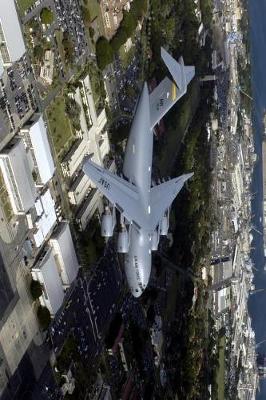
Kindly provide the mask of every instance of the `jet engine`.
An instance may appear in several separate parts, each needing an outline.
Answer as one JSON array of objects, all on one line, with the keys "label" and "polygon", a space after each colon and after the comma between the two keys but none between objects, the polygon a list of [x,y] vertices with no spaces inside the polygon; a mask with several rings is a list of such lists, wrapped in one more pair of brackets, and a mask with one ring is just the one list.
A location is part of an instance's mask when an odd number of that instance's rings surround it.
[{"label": "jet engine", "polygon": [[126,227],[125,226],[121,228],[123,229],[118,234],[117,249],[118,253],[128,253],[129,247],[129,237],[128,232]]},{"label": "jet engine", "polygon": [[160,233],[162,236],[166,236],[168,234],[169,224],[169,220],[168,213],[166,213],[162,219],[160,227]]},{"label": "jet engine", "polygon": [[158,249],[159,240],[159,236],[158,229],[157,229],[153,232],[152,236],[152,240],[151,249],[153,251],[157,251]]},{"label": "jet engine", "polygon": [[101,224],[101,235],[104,237],[110,237],[113,235],[114,225],[115,225],[114,210],[112,215],[110,208],[106,206],[105,211],[102,217]]}]

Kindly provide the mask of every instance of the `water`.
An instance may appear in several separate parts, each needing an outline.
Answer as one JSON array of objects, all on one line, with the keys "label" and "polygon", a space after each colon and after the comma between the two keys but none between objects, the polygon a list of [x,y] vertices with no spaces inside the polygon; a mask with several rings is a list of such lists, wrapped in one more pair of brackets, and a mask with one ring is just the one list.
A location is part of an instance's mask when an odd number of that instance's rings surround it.
[{"label": "water", "polygon": [[[266,15],[266,0],[249,0],[250,31],[251,45],[252,81],[254,104],[254,112],[253,119],[255,142],[255,146],[259,159],[255,167],[252,192],[256,194],[253,203],[254,224],[259,231],[262,232],[262,204],[263,200],[262,185],[262,163],[261,146],[263,131],[263,112],[266,107],[266,25],[265,21]],[[264,342],[257,347],[258,351],[266,352],[266,289],[265,291],[255,294],[250,297],[249,304],[253,327],[255,331],[257,343]],[[263,236],[253,230],[254,239],[252,255],[257,271],[255,271],[255,282],[256,288],[266,288],[266,273],[264,269]],[[260,391],[257,395],[256,399],[261,400],[266,400],[266,379],[260,382]]]}]

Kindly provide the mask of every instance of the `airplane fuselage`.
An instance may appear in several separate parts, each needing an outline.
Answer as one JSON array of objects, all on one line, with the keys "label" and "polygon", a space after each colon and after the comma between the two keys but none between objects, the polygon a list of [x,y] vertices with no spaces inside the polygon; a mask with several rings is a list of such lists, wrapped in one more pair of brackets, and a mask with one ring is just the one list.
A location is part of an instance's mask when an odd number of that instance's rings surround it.
[{"label": "airplane fuselage", "polygon": [[130,237],[130,244],[128,253],[125,256],[125,271],[130,289],[134,297],[139,297],[143,292],[147,286],[149,279],[151,271],[151,242],[150,238],[151,236],[148,232],[144,232],[143,230],[138,231],[135,227],[132,227]]},{"label": "airplane fuselage", "polygon": [[[149,226],[149,221],[151,214],[151,204],[150,200],[151,178],[153,147],[153,130],[150,123],[150,115],[149,96],[147,84],[145,82],[143,90],[131,128],[131,133],[128,140],[123,168],[123,174],[129,181],[137,187],[140,196],[139,203],[139,211],[143,215],[142,219],[147,221],[146,226]],[[131,292],[135,297],[139,297],[145,289],[148,283],[151,270],[151,240],[153,232],[138,226],[132,221],[129,240],[129,251],[125,257],[125,269]],[[141,134],[134,134],[133,132],[141,132]]]}]

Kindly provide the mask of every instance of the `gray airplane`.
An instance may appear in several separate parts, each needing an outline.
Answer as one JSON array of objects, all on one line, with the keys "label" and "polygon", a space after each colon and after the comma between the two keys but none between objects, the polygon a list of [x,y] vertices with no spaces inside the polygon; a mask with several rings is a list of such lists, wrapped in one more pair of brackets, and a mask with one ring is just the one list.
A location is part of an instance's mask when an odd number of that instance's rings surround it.
[{"label": "gray airplane", "polygon": [[166,76],[150,95],[146,83],[145,83],[137,105],[126,149],[123,167],[123,178],[104,169],[88,159],[84,160],[83,169],[84,173],[91,179],[110,203],[105,209],[101,223],[101,232],[104,237],[111,237],[116,223],[115,208],[120,212],[120,226],[117,245],[119,253],[125,253],[125,270],[129,287],[133,296],[138,298],[148,285],[151,269],[151,252],[158,249],[160,235],[167,236],[169,225],[169,210],[173,201],[182,188],[184,184],[194,173],[186,174],[151,187],[151,178],[153,147],[153,130],[155,126],[177,101],[186,93],[188,84],[194,76],[196,70],[191,66],[185,66],[182,57],[178,62],[161,47],[161,56],[173,78],[173,82]]}]

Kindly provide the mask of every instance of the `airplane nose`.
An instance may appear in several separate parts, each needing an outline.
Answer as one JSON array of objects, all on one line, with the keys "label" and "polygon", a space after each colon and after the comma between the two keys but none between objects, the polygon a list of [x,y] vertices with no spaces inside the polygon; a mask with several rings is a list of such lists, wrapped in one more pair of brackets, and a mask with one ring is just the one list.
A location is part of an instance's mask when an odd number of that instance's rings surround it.
[{"label": "airplane nose", "polygon": [[131,288],[131,292],[133,296],[133,297],[138,298],[142,295],[143,291],[142,289],[138,288]]}]

